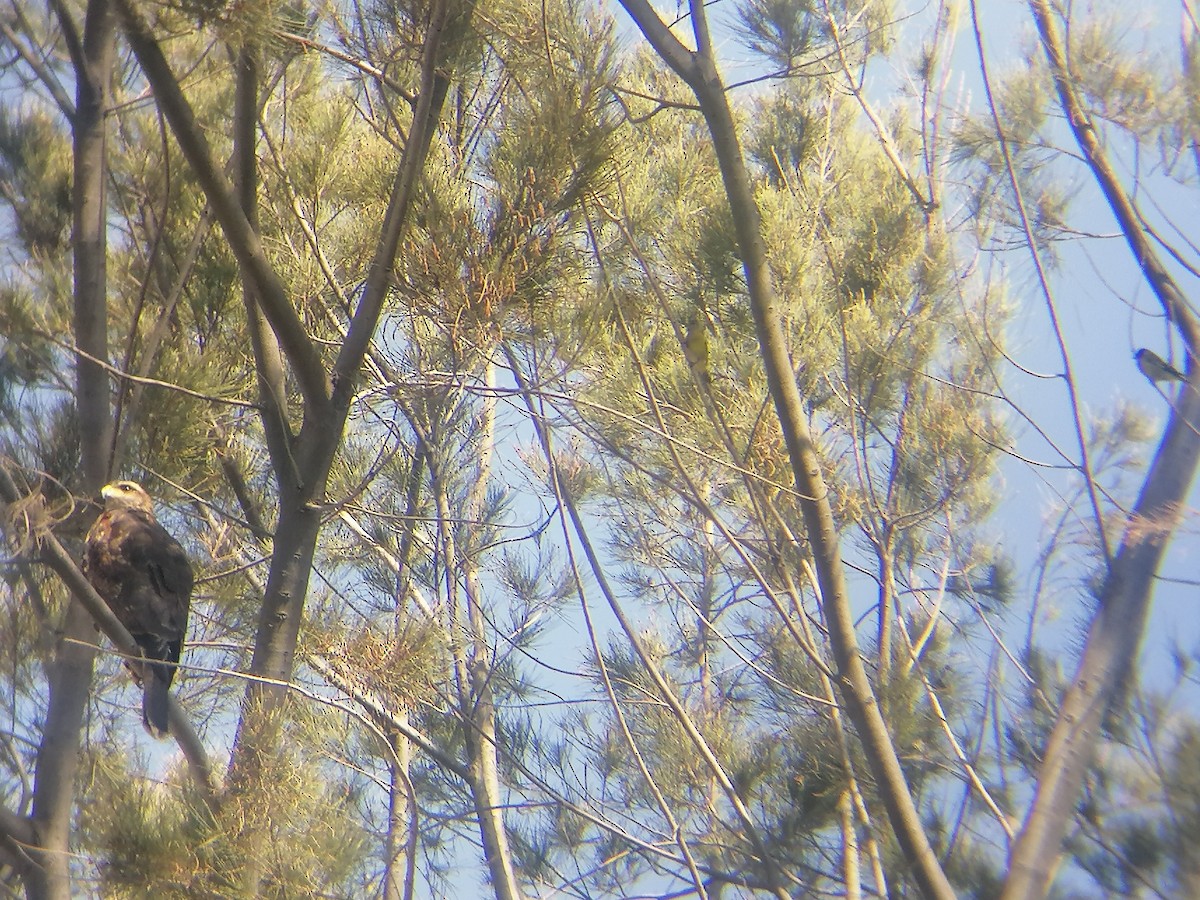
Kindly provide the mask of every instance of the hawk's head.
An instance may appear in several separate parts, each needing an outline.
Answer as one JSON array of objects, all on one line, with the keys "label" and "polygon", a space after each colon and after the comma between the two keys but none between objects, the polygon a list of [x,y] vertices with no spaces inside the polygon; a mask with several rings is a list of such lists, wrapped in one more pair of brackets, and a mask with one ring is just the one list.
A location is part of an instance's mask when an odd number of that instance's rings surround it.
[{"label": "hawk's head", "polygon": [[127,480],[122,480],[105,485],[100,492],[104,499],[106,510],[125,509],[137,509],[153,515],[153,504],[151,498],[138,483]]}]

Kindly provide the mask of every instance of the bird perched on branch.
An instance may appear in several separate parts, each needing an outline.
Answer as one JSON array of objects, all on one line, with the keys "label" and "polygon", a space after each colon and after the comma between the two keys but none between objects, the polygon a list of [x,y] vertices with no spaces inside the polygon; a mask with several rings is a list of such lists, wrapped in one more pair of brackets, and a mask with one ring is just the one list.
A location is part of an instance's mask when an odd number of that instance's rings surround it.
[{"label": "bird perched on branch", "polygon": [[1135,354],[1135,358],[1140,371],[1152,382],[1168,382],[1173,381],[1186,382],[1186,376],[1151,350],[1142,347]]},{"label": "bird perched on branch", "polygon": [[166,737],[168,730],[169,687],[173,681],[185,634],[194,574],[184,549],[155,519],[151,497],[134,481],[117,481],[103,487],[104,510],[87,534],[82,568],[89,581],[138,644],[145,663],[131,668],[143,687],[143,724],[156,739]]}]

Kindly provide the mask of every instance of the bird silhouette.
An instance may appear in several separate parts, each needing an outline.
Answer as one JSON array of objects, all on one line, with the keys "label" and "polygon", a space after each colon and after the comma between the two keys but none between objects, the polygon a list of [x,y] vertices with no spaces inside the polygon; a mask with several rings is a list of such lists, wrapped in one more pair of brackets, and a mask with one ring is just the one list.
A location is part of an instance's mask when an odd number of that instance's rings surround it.
[{"label": "bird silhouette", "polygon": [[1154,352],[1146,348],[1141,348],[1135,354],[1135,359],[1140,370],[1151,382],[1169,382],[1173,381],[1186,382],[1187,378],[1184,374],[1160,357]]}]

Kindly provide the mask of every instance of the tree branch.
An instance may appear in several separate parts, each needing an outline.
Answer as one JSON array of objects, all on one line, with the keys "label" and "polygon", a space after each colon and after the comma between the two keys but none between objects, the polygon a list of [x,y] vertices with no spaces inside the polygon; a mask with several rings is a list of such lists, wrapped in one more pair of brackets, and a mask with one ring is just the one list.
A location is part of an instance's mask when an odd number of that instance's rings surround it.
[{"label": "tree branch", "polygon": [[[98,358],[106,360],[108,343],[107,270],[108,250],[106,120],[111,101],[111,81],[115,55],[116,23],[108,0],[88,0],[80,39],[63,4],[58,7],[71,49],[76,89],[75,116],[72,122],[72,328],[76,345]],[[32,820],[38,846],[30,849],[33,861],[23,882],[30,900],[66,897],[71,893],[70,851],[81,740],[94,669],[94,650],[76,643],[90,634],[91,624],[85,608],[77,600],[69,603],[59,630],[52,664],[48,668],[48,701],[37,754]],[[86,490],[97,490],[107,480],[115,444],[109,378],[103,367],[81,358],[75,360],[75,403],[80,439],[80,479]],[[21,498],[4,471],[5,497]]]},{"label": "tree branch", "polygon": [[686,47],[671,31],[669,27],[662,21],[647,0],[621,0],[621,4],[654,49],[673,71],[694,89],[693,81],[699,78],[698,56]]},{"label": "tree branch", "polygon": [[[273,332],[253,282],[243,277],[243,300],[255,362],[262,413],[261,417],[265,439],[275,475],[281,491],[295,492],[302,489],[303,480],[293,456],[293,435],[289,426],[285,368],[280,343]],[[233,125],[233,157],[234,185],[238,201],[251,229],[257,234],[259,227],[257,190],[258,186],[256,139],[258,128],[258,52],[256,47],[247,45],[240,48],[235,59],[236,80]]]},{"label": "tree branch", "polygon": [[[1048,893],[1062,845],[1099,743],[1103,717],[1129,677],[1146,625],[1155,574],[1180,520],[1180,513],[1200,461],[1200,392],[1186,383],[1176,397],[1168,424],[1108,572],[1077,671],[1062,700],[1039,770],[1036,795],[1009,858],[1009,875],[1002,897],[1007,900],[1044,897]],[[1200,331],[1177,285],[1156,256],[1084,110],[1067,67],[1066,53],[1045,0],[1031,0],[1030,5],[1064,112],[1096,180],[1114,212],[1137,263],[1188,348],[1187,374],[1194,380],[1200,370],[1197,350]]]},{"label": "tree branch", "polygon": [[1188,374],[1194,373],[1200,363],[1200,324],[1191,313],[1182,292],[1156,253],[1141,224],[1131,201],[1099,141],[1096,130],[1079,97],[1067,61],[1066,49],[1051,16],[1047,0],[1030,0],[1030,6],[1061,104],[1072,132],[1117,221],[1135,259],[1169,319],[1177,326],[1188,349]]},{"label": "tree branch", "polygon": [[129,43],[181,148],[204,192],[237,260],[244,279],[253,285],[259,302],[295,373],[307,407],[318,415],[329,406],[328,384],[321,359],[298,314],[292,306],[283,283],[267,258],[258,236],[239,204],[233,188],[223,171],[215,162],[211,149],[174,74],[168,64],[144,17],[134,8],[132,0],[116,0],[116,5]]},{"label": "tree branch", "polygon": [[837,683],[876,780],[895,835],[921,889],[927,897],[951,900],[955,895],[926,834],[885,721],[879,709],[858,646],[833,516],[817,450],[811,437],[788,351],[768,261],[760,214],[722,82],[713,59],[687,53],[644,0],[620,0],[656,50],[695,93],[712,137],[738,240],[750,304],[764,364],[764,372],[787,449],[817,573],[818,584],[839,677]]},{"label": "tree branch", "polygon": [[[33,535],[40,548],[40,557],[55,573],[87,611],[98,629],[110,639],[118,652],[128,659],[136,661],[142,659],[142,652],[128,631],[88,581],[70,553],[51,532],[41,527],[35,518],[33,525]],[[170,696],[170,717],[171,731],[192,767],[193,775],[209,800],[216,796],[216,784],[207,754],[188,718],[174,696]],[[25,502],[28,498],[22,494],[5,467],[0,465],[0,504],[9,505]]]},{"label": "tree branch", "polygon": [[0,36],[4,37],[50,93],[56,104],[66,119],[73,124],[76,114],[75,105],[52,69],[40,58],[33,53],[6,21],[0,19]]},{"label": "tree branch", "polygon": [[21,871],[31,863],[25,851],[36,844],[36,835],[30,819],[17,813],[5,806],[0,806],[0,848],[12,865]]},{"label": "tree branch", "polygon": [[336,400],[339,406],[348,402],[353,393],[356,374],[363,361],[379,320],[407,215],[449,87],[449,80],[442,70],[441,63],[447,44],[452,43],[469,25],[474,9],[474,0],[465,3],[451,20],[448,0],[438,0],[432,10],[422,50],[420,86],[413,114],[413,120],[364,287],[334,367]]}]

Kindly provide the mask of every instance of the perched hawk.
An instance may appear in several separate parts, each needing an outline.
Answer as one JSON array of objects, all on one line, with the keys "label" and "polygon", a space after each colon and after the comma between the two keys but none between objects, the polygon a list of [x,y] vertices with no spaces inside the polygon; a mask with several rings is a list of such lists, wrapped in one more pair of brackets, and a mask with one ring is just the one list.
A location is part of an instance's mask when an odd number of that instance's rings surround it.
[{"label": "perched hawk", "polygon": [[183,547],[156,521],[150,496],[134,481],[117,481],[101,489],[106,507],[87,534],[82,567],[89,581],[134,638],[147,661],[142,674],[144,727],[155,737],[162,738],[168,734],[168,691],[175,674],[185,633],[194,575]]}]

